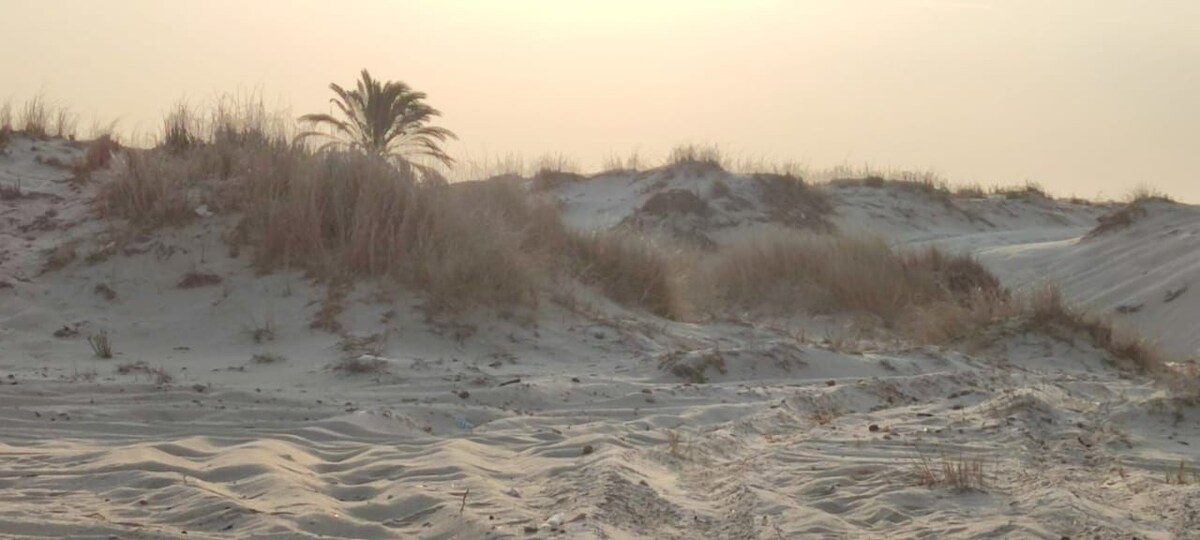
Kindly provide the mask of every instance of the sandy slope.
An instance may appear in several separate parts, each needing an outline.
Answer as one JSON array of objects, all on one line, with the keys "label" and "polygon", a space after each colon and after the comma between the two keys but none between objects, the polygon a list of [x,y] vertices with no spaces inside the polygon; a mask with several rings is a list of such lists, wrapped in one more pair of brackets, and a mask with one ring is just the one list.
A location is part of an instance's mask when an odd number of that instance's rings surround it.
[{"label": "sandy slope", "polygon": [[[901,242],[923,242],[977,237],[989,245],[1010,237],[1022,243],[1038,237],[1061,238],[1063,234],[1082,234],[1096,225],[1096,219],[1112,210],[1111,205],[1081,204],[1034,195],[1012,198],[999,195],[976,199],[943,196],[891,182],[880,187],[839,183],[822,185],[828,195],[828,210],[823,216],[807,203],[812,198],[798,193],[781,202],[798,203],[801,211],[778,212],[779,195],[755,175],[735,174],[700,165],[679,165],[640,172],[608,173],[582,181],[565,182],[554,189],[564,204],[564,220],[580,229],[609,228],[629,223],[650,231],[663,231],[687,238],[703,236],[720,243],[750,232],[761,226],[789,226],[802,229],[822,229],[821,224],[845,234],[883,236]],[[664,214],[653,202],[658,196],[683,193],[690,195],[693,200],[680,201]]]},{"label": "sandy slope", "polygon": [[[224,225],[216,216],[191,227],[137,239],[125,251],[93,263],[86,256],[104,250],[103,225],[87,217],[88,188],[72,192],[63,171],[36,162],[30,141],[18,141],[0,161],[0,186],[20,177],[29,194],[0,207],[0,331],[0,538],[852,538],[1190,538],[1200,526],[1200,485],[1169,485],[1163,479],[1182,462],[1194,471],[1200,446],[1197,413],[1147,381],[1115,371],[1098,350],[1020,335],[973,354],[826,339],[819,326],[672,323],[624,310],[581,290],[572,310],[548,302],[544,310],[503,319],[481,315],[455,322],[427,320],[413,295],[385,302],[367,285],[352,292],[343,321],[356,337],[387,336],[372,354],[387,363],[387,373],[347,375],[327,369],[343,353],[337,336],[307,327],[324,293],[297,275],[256,276],[218,240]],[[968,238],[993,229],[999,237],[1048,234],[1061,211],[997,200],[979,203],[991,226],[931,205],[907,220],[912,240],[959,238],[976,247],[1000,244]],[[568,217],[580,226],[620,223],[620,208],[640,208],[639,196],[601,183],[569,187]],[[915,473],[924,459],[939,467],[944,457],[984,461],[985,485],[970,491],[920,484]],[[887,221],[886,196],[848,193],[838,223]],[[42,273],[47,250],[78,239],[78,258],[59,270]],[[110,361],[93,358],[83,335],[111,330],[118,355]],[[216,273],[222,282],[186,290],[176,287],[186,272]],[[117,367],[137,360],[174,377],[165,385],[143,372],[117,373]],[[1067,210],[1059,232],[1087,228],[1087,210]],[[274,340],[256,344],[247,331],[270,319],[277,330]],[[39,152],[79,152],[64,143],[38,143]],[[251,356],[271,352],[287,357],[279,363],[255,364]],[[686,370],[703,370],[707,384],[689,383]],[[102,283],[117,295],[110,300],[96,290]],[[767,215],[744,207],[751,222]],[[64,325],[80,334],[54,337]]]},{"label": "sandy slope", "polygon": [[1127,320],[1174,353],[1183,356],[1200,356],[1200,338],[1196,317],[1200,310],[1200,247],[1200,207],[1161,202],[1148,204],[1145,215],[1126,227],[1103,233],[1060,240],[990,248],[980,251],[981,257],[1001,275],[1014,283],[1034,283],[1040,280],[1050,280],[1061,284],[1069,295],[1079,302]]},{"label": "sandy slope", "polygon": [[[1098,219],[1121,208],[1120,204],[1083,204],[1036,195],[949,198],[898,184],[876,187],[848,184],[825,185],[832,198],[827,224],[845,234],[883,236],[901,245],[933,244],[978,255],[1008,286],[1018,290],[1050,283],[1059,285],[1073,302],[1121,318],[1175,355],[1186,358],[1200,355],[1200,337],[1193,315],[1200,312],[1200,296],[1187,291],[1200,285],[1200,207],[1169,203],[1150,203],[1144,217],[1106,234],[1088,235],[1098,224]],[[568,223],[581,229],[608,228],[631,224],[689,239],[700,237],[713,243],[725,242],[765,226],[782,224],[771,212],[770,198],[752,175],[731,174],[711,167],[666,167],[641,173],[615,173],[558,186]],[[676,207],[664,216],[649,209],[656,194],[688,192],[701,202]],[[811,229],[816,220],[808,220],[792,226]]]}]

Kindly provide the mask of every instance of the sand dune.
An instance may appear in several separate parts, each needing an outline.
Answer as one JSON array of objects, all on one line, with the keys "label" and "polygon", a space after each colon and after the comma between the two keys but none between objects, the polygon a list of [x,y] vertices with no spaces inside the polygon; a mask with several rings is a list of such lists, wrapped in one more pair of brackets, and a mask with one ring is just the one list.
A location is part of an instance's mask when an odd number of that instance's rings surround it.
[{"label": "sand dune", "polygon": [[[414,296],[383,304],[367,284],[352,290],[343,316],[350,338],[308,328],[323,292],[298,273],[257,274],[222,244],[223,216],[133,239],[121,252],[102,256],[104,225],[88,213],[89,187],[60,182],[71,175],[36,156],[76,156],[82,151],[67,142],[17,139],[0,159],[0,186],[21,180],[23,195],[0,204],[0,538],[64,538],[1194,538],[1200,525],[1199,434],[1195,407],[1151,379],[1120,370],[1103,350],[1030,334],[1009,335],[970,352],[839,336],[830,320],[674,322],[587,296],[595,309],[583,313],[549,301],[526,318],[471,314],[451,321],[426,317]],[[1102,306],[1145,304],[1127,317],[1180,352],[1197,346],[1184,315],[1197,313],[1196,290],[1166,302],[1162,296],[1189,284],[1196,214],[1190,206],[1155,206],[1129,228],[1083,239],[1108,208],[1034,198],[939,201],[895,187],[832,186],[829,213],[780,221],[763,200],[760,180],[704,169],[604,177],[556,186],[569,224],[584,229],[631,223],[675,234],[692,231],[718,244],[759,226],[818,227],[887,231],[899,243],[932,242],[975,251],[1014,287],[1043,278],[1061,279],[1070,296]],[[654,194],[694,186],[712,210],[705,214],[644,211]],[[352,339],[380,369],[353,375],[330,369]],[[95,359],[84,337],[111,331],[115,358]],[[217,275],[221,281],[187,289],[177,286],[189,272]],[[54,251],[76,242],[75,255],[57,268],[45,267]],[[270,320],[274,339],[255,341],[252,333]],[[709,191],[718,179],[730,191],[715,202]]]},{"label": "sand dune", "polygon": [[1200,355],[1200,335],[1196,332],[1195,315],[1200,307],[1200,295],[1190,290],[1200,285],[1200,214],[1194,206],[1163,202],[1149,202],[1144,205],[1145,214],[1128,225],[1114,230],[1050,241],[983,249],[979,253],[997,273],[1016,284],[1049,280],[1062,285],[1065,291],[1079,302],[1127,320],[1171,351],[1184,357]]}]

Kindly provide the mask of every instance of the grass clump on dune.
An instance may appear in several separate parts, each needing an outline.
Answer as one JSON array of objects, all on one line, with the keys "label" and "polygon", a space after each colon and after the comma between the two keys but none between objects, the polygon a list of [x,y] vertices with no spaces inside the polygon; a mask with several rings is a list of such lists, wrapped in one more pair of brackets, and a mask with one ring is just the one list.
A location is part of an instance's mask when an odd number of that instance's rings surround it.
[{"label": "grass clump on dune", "polygon": [[978,291],[991,291],[999,288],[999,282],[968,257],[951,256],[934,249],[908,253],[896,252],[880,239],[800,234],[783,231],[773,231],[723,247],[703,271],[702,280],[713,295],[709,305],[746,308],[763,306],[786,310],[805,309],[820,312],[852,312],[873,315],[889,326],[896,324],[908,309],[941,301],[954,302]]},{"label": "grass clump on dune", "polygon": [[967,341],[985,341],[998,337],[992,330],[998,330],[1002,333],[1033,333],[1073,342],[1080,337],[1096,348],[1105,351],[1114,359],[1140,372],[1151,373],[1160,372],[1167,364],[1166,356],[1153,344],[1135,332],[1116,323],[1111,318],[1095,314],[1069,305],[1058,288],[1045,286],[1023,294],[1001,295],[976,295],[961,303],[941,303],[920,307],[912,311],[903,328],[905,334],[919,342],[940,344]]},{"label": "grass clump on dune", "polygon": [[717,145],[707,145],[687,144],[675,147],[669,153],[666,160],[668,166],[679,166],[694,165],[717,170],[724,170],[724,156]]},{"label": "grass clump on dune", "polygon": [[1162,368],[1165,364],[1164,356],[1155,346],[1133,331],[1117,325],[1109,318],[1091,314],[1071,306],[1065,301],[1060,290],[1052,287],[1044,287],[1033,292],[1027,299],[1028,326],[1030,330],[1040,329],[1060,332],[1069,338],[1079,335],[1087,336],[1093,345],[1110,353],[1113,357],[1130,363],[1139,370],[1153,372]]},{"label": "grass clump on dune", "polygon": [[[522,245],[538,231],[531,223],[536,212],[529,207],[505,208],[499,196],[474,198],[442,184],[417,181],[410,173],[374,156],[347,152],[325,152],[316,154],[299,153],[279,162],[266,161],[251,165],[248,174],[238,183],[240,219],[233,240],[253,248],[254,263],[264,271],[287,267],[303,269],[321,280],[368,278],[386,278],[428,293],[433,311],[453,311],[480,305],[531,305],[535,271]],[[525,198],[511,200],[527,205]]]},{"label": "grass clump on dune", "polygon": [[717,318],[728,312],[764,312],[787,316],[802,312],[868,316],[894,335],[919,343],[946,344],[993,339],[998,331],[1034,333],[1071,341],[1080,338],[1140,372],[1156,372],[1165,365],[1164,356],[1154,345],[1108,318],[1069,306],[1058,289],[1047,287],[1023,294],[1010,294],[984,266],[968,256],[949,254],[934,248],[901,252],[876,239],[799,234],[779,230],[726,245],[704,263],[693,278],[699,285],[692,293],[700,297],[695,302]]},{"label": "grass clump on dune", "polygon": [[624,231],[609,231],[600,233],[570,235],[568,251],[575,272],[582,281],[595,285],[609,297],[620,303],[642,307],[661,317],[678,320],[688,317],[690,304],[683,274],[673,253],[644,236]]},{"label": "grass clump on dune", "polygon": [[[143,229],[181,225],[215,214],[231,227],[225,239],[249,250],[254,265],[263,272],[289,268],[301,269],[317,280],[340,288],[357,280],[385,280],[421,293],[432,313],[453,313],[478,308],[535,307],[542,292],[565,280],[590,284],[616,302],[671,319],[689,319],[700,313],[716,318],[744,312],[764,311],[786,316],[801,312],[865,315],[886,330],[920,343],[948,343],[974,336],[1003,321],[1026,320],[1031,329],[1055,328],[1086,336],[1113,355],[1148,369],[1161,362],[1151,348],[1102,320],[1068,308],[1057,295],[1012,296],[974,259],[933,249],[897,251],[880,239],[820,235],[789,230],[764,231],[718,247],[712,254],[685,254],[668,244],[624,230],[584,233],[566,228],[556,201],[516,177],[450,184],[393,156],[352,148],[320,151],[293,142],[283,123],[255,102],[227,101],[206,117],[180,106],[167,117],[159,144],[152,150],[126,151],[112,178],[101,186],[97,203],[103,215],[126,220]],[[788,175],[755,175],[752,179],[778,221],[820,230],[833,206],[828,194]],[[670,156],[669,163],[720,166],[722,158],[716,148],[682,147]],[[897,180],[903,187],[937,194],[950,193],[933,175],[910,175]],[[335,329],[341,292],[337,292],[320,326]],[[853,183],[869,186],[884,186],[882,177],[870,177]],[[546,168],[551,168],[567,169],[561,159]]]},{"label": "grass clump on dune", "polygon": [[499,180],[453,184],[423,179],[419,172],[387,157],[356,151],[314,151],[290,143],[252,108],[214,115],[211,127],[191,120],[198,115],[175,110],[156,149],[129,152],[119,173],[102,186],[97,204],[103,215],[126,220],[143,229],[189,224],[209,212],[233,216],[234,225],[225,238],[233,244],[250,248],[253,264],[263,272],[287,268],[300,268],[319,281],[339,284],[360,279],[384,279],[422,292],[432,312],[455,312],[480,307],[533,307],[540,291],[560,273],[591,283],[612,294],[617,301],[669,317],[682,317],[680,295],[666,257],[642,239],[607,233],[593,236],[567,231],[555,202],[529,191],[522,182]]}]

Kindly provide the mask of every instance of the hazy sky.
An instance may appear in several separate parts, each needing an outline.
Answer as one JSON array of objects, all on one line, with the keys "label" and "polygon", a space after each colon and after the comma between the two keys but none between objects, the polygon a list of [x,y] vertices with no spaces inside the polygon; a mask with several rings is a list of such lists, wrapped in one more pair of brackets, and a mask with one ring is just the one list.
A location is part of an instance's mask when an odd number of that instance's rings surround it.
[{"label": "hazy sky", "polygon": [[1037,181],[1060,194],[1119,197],[1141,182],[1195,203],[1200,197],[1200,1],[1048,0],[479,0],[393,1],[209,0],[84,1],[0,0],[0,100],[19,101],[38,92],[79,112],[84,121],[120,119],[123,130],[155,131],[164,110],[183,97],[199,104],[219,93],[255,91],[298,112],[327,111],[328,82],[352,83],[363,66],[380,78],[400,79],[429,94],[431,103],[445,113],[442,124],[461,135],[459,150],[473,157],[562,153],[593,169],[604,155],[639,150],[643,157],[659,157],[678,142],[716,143],[733,156],[805,161],[814,168],[843,164],[935,170],[953,179],[987,184]]}]

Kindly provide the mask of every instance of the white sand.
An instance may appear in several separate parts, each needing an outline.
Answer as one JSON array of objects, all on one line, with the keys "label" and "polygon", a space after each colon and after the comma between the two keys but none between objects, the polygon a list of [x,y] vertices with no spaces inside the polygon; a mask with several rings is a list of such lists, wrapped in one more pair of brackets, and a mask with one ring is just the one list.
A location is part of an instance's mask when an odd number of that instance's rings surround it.
[{"label": "white sand", "polygon": [[[322,293],[297,274],[257,277],[220,242],[221,218],[136,240],[128,251],[94,264],[81,260],[102,247],[104,225],[87,216],[88,193],[54,181],[69,174],[35,162],[34,155],[79,153],[64,143],[16,141],[0,159],[0,186],[20,181],[30,196],[0,202],[0,343],[0,538],[345,538],[1196,538],[1200,523],[1200,485],[1170,485],[1163,479],[1180,465],[1199,468],[1200,428],[1197,409],[1176,402],[1151,382],[1114,370],[1099,350],[1022,335],[975,354],[864,343],[834,351],[819,320],[806,329],[736,324],[681,324],[629,312],[581,291],[586,315],[547,303],[542,312],[506,321],[482,315],[457,323],[426,321],[414,296],[384,305],[366,285],[353,293],[343,320],[357,336],[386,332],[387,374],[343,375],[326,369],[341,354],[336,336],[307,328]],[[1105,210],[1057,202],[994,200],[965,202],[977,218],[909,194],[840,187],[839,228],[881,231],[901,242],[935,241],[979,251],[1012,285],[1062,275],[1071,296],[1107,305],[1146,300],[1135,322],[1187,348],[1199,313],[1200,287],[1164,305],[1158,295],[1196,278],[1195,209],[1157,210],[1127,231],[1088,241],[1077,240]],[[620,223],[655,189],[629,175],[563,187],[568,219],[578,227]],[[920,485],[914,473],[923,456],[940,465],[942,455],[984,460],[985,485],[970,491]],[[79,260],[43,275],[44,250],[79,238]],[[707,369],[708,384],[691,384],[670,371],[671,364],[701,365],[715,354],[727,370]],[[95,359],[82,335],[111,330],[117,358]],[[180,290],[176,283],[190,270],[220,274],[218,285]],[[119,374],[116,367],[138,360],[175,378],[163,386],[144,373]],[[729,218],[724,234],[737,234],[764,214],[751,208]],[[270,319],[276,328],[275,340],[257,344],[246,331]],[[266,365],[250,361],[260,353],[279,353],[287,360]],[[94,291],[101,283],[117,294],[111,302]],[[54,337],[64,325],[81,335]],[[750,189],[728,176],[731,189]]]}]

